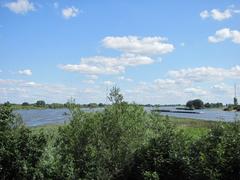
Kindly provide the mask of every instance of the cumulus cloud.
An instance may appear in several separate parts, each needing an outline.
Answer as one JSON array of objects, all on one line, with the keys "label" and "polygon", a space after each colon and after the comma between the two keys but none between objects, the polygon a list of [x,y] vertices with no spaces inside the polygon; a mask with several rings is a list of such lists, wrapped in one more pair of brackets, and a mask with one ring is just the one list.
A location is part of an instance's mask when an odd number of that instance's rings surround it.
[{"label": "cumulus cloud", "polygon": [[233,42],[239,44],[240,44],[240,31],[235,30],[231,30],[228,28],[225,28],[221,29],[217,31],[216,31],[215,35],[211,36],[208,37],[208,41],[211,43],[216,43],[221,42],[225,40],[229,39]]},{"label": "cumulus cloud", "polygon": [[79,11],[79,9],[74,7],[73,5],[72,7],[70,7],[62,9],[62,16],[66,19],[73,18],[71,17],[76,17],[78,15]]},{"label": "cumulus cloud", "polygon": [[95,75],[98,74],[116,74],[123,73],[128,66],[135,66],[139,65],[150,64],[154,62],[150,57],[137,55],[129,54],[125,54],[119,57],[114,57],[96,56],[92,57],[84,58],[81,59],[80,64],[73,64],[59,65],[60,68],[66,71],[73,72],[78,72],[82,73]]},{"label": "cumulus cloud", "polygon": [[210,67],[202,67],[183,69],[177,70],[173,70],[168,72],[168,76],[174,79],[178,79],[187,81],[196,82],[217,81],[221,81],[225,79],[240,79],[240,66],[236,66],[229,69],[220,68]]},{"label": "cumulus cloud", "polygon": [[48,101],[49,102],[65,102],[72,97],[77,97],[81,92],[82,91],[78,89],[73,87],[66,86],[62,84],[47,84],[39,83],[31,81],[20,80],[10,79],[0,79],[0,92],[2,96],[1,101],[6,100],[13,102],[17,102],[21,103],[25,101],[35,102],[40,99],[44,99]]},{"label": "cumulus cloud", "polygon": [[[65,71],[74,72],[78,72],[90,75],[111,74],[117,74],[124,73],[127,67],[134,66],[151,64],[158,61],[162,60],[159,55],[172,52],[174,49],[174,45],[167,43],[167,39],[162,37],[148,37],[140,38],[136,36],[131,36],[117,37],[107,36],[102,41],[104,47],[113,49],[121,51],[120,55],[115,57],[97,56],[82,58],[81,59],[79,64],[64,64],[57,66]],[[158,59],[154,61],[153,56]]]},{"label": "cumulus cloud", "polygon": [[211,91],[216,94],[221,94],[219,95],[228,94],[233,95],[233,87],[226,84],[222,82],[223,83],[215,84],[211,87]]},{"label": "cumulus cloud", "polygon": [[6,3],[4,6],[8,8],[10,10],[17,14],[25,14],[30,11],[34,11],[35,9],[35,7],[33,3],[27,0],[16,0],[18,1]]},{"label": "cumulus cloud", "polygon": [[30,69],[27,69],[23,70],[19,70],[18,73],[22,75],[31,76],[32,75],[32,71]]},{"label": "cumulus cloud", "polygon": [[229,9],[223,10],[225,11],[221,11],[218,9],[212,9],[211,11],[205,10],[200,13],[200,16],[202,19],[211,18],[215,20],[220,21],[231,18],[233,15],[234,14],[235,14],[240,12],[239,10]]},{"label": "cumulus cloud", "polygon": [[98,76],[94,75],[87,75],[87,78],[93,80],[97,80],[98,78]]},{"label": "cumulus cloud", "polygon": [[184,89],[184,93],[193,94],[191,95],[199,96],[203,96],[208,94],[208,92],[207,91],[202,89],[203,88],[197,88],[191,87],[193,88],[188,88]]},{"label": "cumulus cloud", "polygon": [[102,42],[104,46],[104,47],[113,49],[121,51],[125,53],[139,54],[144,55],[151,56],[156,55],[160,55],[172,52],[174,50],[174,46],[171,44],[166,42],[168,38],[160,37],[146,37],[142,38],[135,36],[129,36],[117,37],[109,36],[104,38]]},{"label": "cumulus cloud", "polygon": [[207,10],[203,10],[205,11],[200,12],[200,17],[204,19],[209,17],[209,12]]},{"label": "cumulus cloud", "polygon": [[83,83],[90,84],[94,84],[96,82],[93,80],[83,80]]},{"label": "cumulus cloud", "polygon": [[111,81],[107,80],[108,81],[104,81],[103,84],[109,86],[113,86],[115,83]]},{"label": "cumulus cloud", "polygon": [[133,79],[124,77],[125,76],[120,76],[119,75],[118,80],[121,80],[131,82],[133,81]]}]

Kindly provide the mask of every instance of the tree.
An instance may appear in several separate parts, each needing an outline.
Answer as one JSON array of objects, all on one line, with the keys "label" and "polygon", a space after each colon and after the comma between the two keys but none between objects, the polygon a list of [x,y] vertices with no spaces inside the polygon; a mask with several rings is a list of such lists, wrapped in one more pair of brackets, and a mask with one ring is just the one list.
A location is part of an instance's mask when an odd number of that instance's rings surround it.
[{"label": "tree", "polygon": [[44,107],[46,105],[45,101],[41,100],[39,100],[36,102],[36,106],[40,107]]},{"label": "tree", "polygon": [[88,108],[96,108],[97,106],[97,104],[95,103],[89,103],[88,106]]},{"label": "tree", "polygon": [[59,129],[59,136],[55,144],[59,157],[58,161],[59,169],[59,179],[65,178],[70,179],[113,179],[123,172],[124,167],[126,167],[130,159],[132,159],[135,151],[143,144],[147,141],[148,137],[154,134],[150,129],[150,127],[158,128],[159,119],[155,121],[156,123],[152,122],[153,117],[146,113],[143,108],[137,105],[124,103],[122,102],[123,97],[120,93],[120,89],[114,87],[110,92],[109,99],[113,104],[105,108],[103,112],[98,112],[86,113],[79,110],[81,109],[75,109],[72,113],[72,118],[69,124]]},{"label": "tree", "polygon": [[236,97],[234,97],[234,104],[235,106],[238,105],[238,101]]},{"label": "tree", "polygon": [[191,108],[189,109],[193,109],[194,108],[192,99],[190,102],[189,100],[186,104],[186,107]]},{"label": "tree", "polygon": [[203,101],[199,99],[194,99],[196,100],[191,100],[186,103],[186,105],[189,109],[190,108],[200,109],[204,107],[204,105]]},{"label": "tree", "polygon": [[22,106],[29,106],[29,103],[28,102],[24,102],[23,101]]},{"label": "tree", "polygon": [[3,104],[6,106],[10,106],[12,104],[8,101]]},{"label": "tree", "polygon": [[37,134],[33,134],[30,129],[26,128],[23,124],[21,118],[14,115],[11,108],[7,106],[1,106],[0,109],[0,175],[1,179],[39,179],[38,177],[39,173],[38,168],[39,161],[44,151],[45,146],[46,142],[46,139],[43,133]]},{"label": "tree", "polygon": [[120,89],[115,86],[110,90],[110,92],[108,98],[111,103],[114,104],[119,104],[123,102],[123,97],[121,93],[120,95]]}]

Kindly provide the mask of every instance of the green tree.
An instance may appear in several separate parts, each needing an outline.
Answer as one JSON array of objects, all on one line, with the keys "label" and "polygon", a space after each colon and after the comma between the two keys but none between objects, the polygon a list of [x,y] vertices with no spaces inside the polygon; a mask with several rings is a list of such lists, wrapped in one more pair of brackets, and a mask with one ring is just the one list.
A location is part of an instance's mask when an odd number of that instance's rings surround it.
[{"label": "green tree", "polygon": [[67,177],[71,179],[113,179],[119,177],[129,162],[133,157],[135,151],[143,144],[147,141],[148,137],[152,137],[154,133],[150,131],[150,127],[156,128],[157,124],[151,121],[152,118],[145,112],[143,108],[133,104],[128,104],[123,102],[123,98],[118,88],[113,88],[110,93],[109,98],[112,103],[112,106],[108,106],[103,112],[85,113],[76,108],[72,112],[72,118],[69,124],[59,129],[59,135],[55,145],[59,156],[58,161],[59,166],[58,170],[59,178]]},{"label": "green tree", "polygon": [[39,161],[44,150],[46,139],[42,133],[38,134],[34,134],[27,128],[23,124],[20,118],[15,116],[9,106],[1,106],[0,109],[0,175],[1,179],[35,179],[39,176],[38,165]]},{"label": "green tree", "polygon": [[195,100],[188,101],[186,104],[187,107],[189,108],[202,109],[204,106],[204,104],[202,100],[198,99],[193,99]]},{"label": "green tree", "polygon": [[45,101],[41,100],[39,100],[36,102],[36,106],[40,107],[44,107],[46,105]]},{"label": "green tree", "polygon": [[188,152],[188,147],[187,142],[184,137],[180,132],[176,132],[174,127],[167,121],[169,120],[164,120],[162,126],[158,129],[158,133],[157,137],[152,138],[145,146],[143,146],[136,152],[134,157],[128,168],[125,168],[126,170],[124,179],[136,179],[140,180],[147,179],[161,179],[165,180],[184,179],[184,180],[189,178],[189,169],[188,162],[186,156]]},{"label": "green tree", "polygon": [[28,102],[24,102],[23,101],[22,106],[29,106],[29,103]]}]

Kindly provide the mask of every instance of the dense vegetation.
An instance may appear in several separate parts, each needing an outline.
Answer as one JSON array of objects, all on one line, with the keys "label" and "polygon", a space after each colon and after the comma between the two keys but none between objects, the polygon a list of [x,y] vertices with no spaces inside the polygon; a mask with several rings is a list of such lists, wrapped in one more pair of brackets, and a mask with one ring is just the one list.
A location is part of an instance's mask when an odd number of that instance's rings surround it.
[{"label": "dense vegetation", "polygon": [[191,109],[200,109],[204,108],[204,104],[202,100],[198,99],[193,99],[195,100],[191,100],[186,103],[186,107],[190,108]]},{"label": "dense vegetation", "polygon": [[[70,104],[76,108],[98,108],[106,107],[107,105],[102,103],[96,104],[98,103],[79,104],[71,104],[71,102],[63,103],[65,104],[59,103],[54,103],[48,104],[44,101],[43,100],[39,100],[35,103],[31,104],[27,102],[23,102],[22,104],[16,104],[8,102],[6,102],[3,104],[2,105],[6,105],[11,106],[11,108],[15,110],[24,109],[54,109],[65,108],[69,108],[69,106]],[[72,101],[71,99],[70,101]],[[1,106],[1,103],[0,105]]]},{"label": "dense vegetation", "polygon": [[112,106],[108,106],[103,112],[89,113],[82,112],[78,107],[71,108],[72,118],[70,122],[55,129],[45,129],[44,133],[38,130],[25,127],[18,118],[13,115],[9,106],[0,106],[0,134],[0,173],[1,179],[141,179],[212,179],[239,179],[240,175],[240,126],[239,122],[229,123],[212,123],[208,131],[199,136],[193,138],[190,134],[177,127],[167,117],[163,117],[157,114],[150,114],[145,112],[143,107],[133,104],[129,104],[123,101],[123,97],[117,88],[113,88],[109,96]]},{"label": "dense vegetation", "polygon": [[208,102],[204,104],[204,107],[207,108],[223,108],[224,104],[223,106],[223,103],[217,102],[219,103],[208,103]]},{"label": "dense vegetation", "polygon": [[225,109],[224,107],[224,111],[240,111],[240,105],[228,105]]}]

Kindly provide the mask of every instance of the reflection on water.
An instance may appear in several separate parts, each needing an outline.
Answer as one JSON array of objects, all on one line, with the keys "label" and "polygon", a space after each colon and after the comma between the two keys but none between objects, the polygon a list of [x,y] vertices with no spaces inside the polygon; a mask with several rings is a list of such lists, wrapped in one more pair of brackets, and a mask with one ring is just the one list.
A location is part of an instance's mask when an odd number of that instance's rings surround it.
[{"label": "reflection on water", "polygon": [[[26,125],[31,126],[35,126],[49,124],[61,124],[70,119],[70,113],[68,109],[45,109],[41,110],[36,109],[32,110],[20,110],[14,111],[19,114],[20,114],[22,118]],[[233,121],[237,119],[240,119],[240,112],[227,112],[217,109],[205,109],[201,110],[194,110],[201,113],[199,114],[175,113],[161,112],[162,115],[174,116],[175,117],[189,118],[206,120],[223,121]],[[83,111],[88,112],[101,111],[104,109],[102,108],[91,108],[93,109],[86,108],[82,108]],[[162,107],[159,109],[164,109],[175,110],[175,107]],[[145,107],[144,109],[148,112],[150,112],[153,108],[149,107]]]}]

